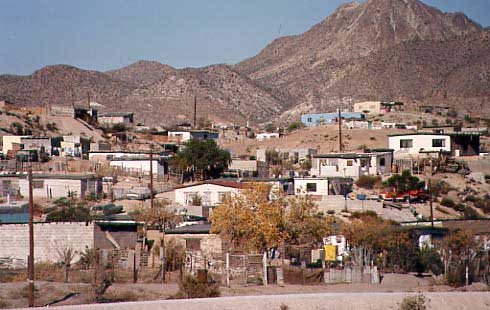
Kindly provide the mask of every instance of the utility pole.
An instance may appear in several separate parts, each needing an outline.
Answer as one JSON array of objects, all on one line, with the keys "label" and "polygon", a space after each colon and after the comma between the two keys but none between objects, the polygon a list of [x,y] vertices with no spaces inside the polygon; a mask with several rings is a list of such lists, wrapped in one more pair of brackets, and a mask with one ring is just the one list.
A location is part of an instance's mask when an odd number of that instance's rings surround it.
[{"label": "utility pole", "polygon": [[29,246],[28,269],[28,276],[29,286],[28,299],[29,307],[34,307],[34,237],[33,214],[34,205],[33,200],[33,187],[32,180],[33,182],[32,168],[29,168],[28,173],[29,200]]},{"label": "utility pole", "polygon": [[339,134],[339,151],[342,152],[343,152],[342,135],[342,121],[341,114],[341,110],[339,107],[338,112],[338,116]]},{"label": "utility pole", "polygon": [[430,211],[431,223],[431,227],[434,228],[434,224],[433,207],[433,201],[431,185],[432,181],[431,183],[432,172],[433,174],[432,158],[430,161],[430,172],[428,182],[428,191],[429,197]]},{"label": "utility pole", "polygon": [[153,210],[154,206],[153,187],[153,145],[150,145],[150,200],[151,210]]},{"label": "utility pole", "polygon": [[194,96],[194,114],[193,118],[194,118],[193,120],[194,128],[197,128],[197,96]]}]

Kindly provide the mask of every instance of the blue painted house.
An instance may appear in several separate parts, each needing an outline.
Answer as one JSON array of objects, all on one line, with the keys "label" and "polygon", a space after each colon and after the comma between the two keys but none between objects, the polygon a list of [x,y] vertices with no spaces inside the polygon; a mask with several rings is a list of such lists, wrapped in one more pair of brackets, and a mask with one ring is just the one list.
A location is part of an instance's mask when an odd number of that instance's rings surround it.
[{"label": "blue painted house", "polygon": [[[303,114],[301,117],[301,121],[305,127],[320,126],[318,125],[333,123],[337,121],[338,115],[338,111],[333,113],[308,114]],[[365,119],[365,115],[361,113],[357,112],[341,112],[341,118],[346,119],[363,120]]]}]

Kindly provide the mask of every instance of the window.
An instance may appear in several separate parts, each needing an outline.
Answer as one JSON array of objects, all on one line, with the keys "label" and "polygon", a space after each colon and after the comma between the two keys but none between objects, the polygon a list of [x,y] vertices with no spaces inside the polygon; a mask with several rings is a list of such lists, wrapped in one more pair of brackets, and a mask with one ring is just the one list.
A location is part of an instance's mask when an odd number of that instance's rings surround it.
[{"label": "window", "polygon": [[186,239],[186,251],[197,251],[201,250],[201,239],[196,238],[192,238],[190,239]]},{"label": "window", "polygon": [[313,121],[311,117],[310,116],[307,120],[307,122],[311,123]]},{"label": "window", "polygon": [[347,166],[353,166],[353,160],[347,160]]},{"label": "window", "polygon": [[227,192],[218,192],[218,203],[220,203],[220,204],[224,202],[225,198],[230,194]]},{"label": "window", "polygon": [[413,140],[411,139],[403,139],[401,140],[400,141],[400,148],[412,148],[413,146]]},{"label": "window", "polygon": [[308,183],[307,182],[306,187],[307,192],[316,192],[317,190],[317,184],[315,183]]},{"label": "window", "polygon": [[433,139],[432,142],[432,147],[445,147],[445,140],[443,139]]},{"label": "window", "polygon": [[379,165],[382,167],[386,166],[386,159],[384,158],[380,158]]},{"label": "window", "polygon": [[41,189],[44,188],[44,180],[33,180],[32,183],[33,188],[37,189]]}]

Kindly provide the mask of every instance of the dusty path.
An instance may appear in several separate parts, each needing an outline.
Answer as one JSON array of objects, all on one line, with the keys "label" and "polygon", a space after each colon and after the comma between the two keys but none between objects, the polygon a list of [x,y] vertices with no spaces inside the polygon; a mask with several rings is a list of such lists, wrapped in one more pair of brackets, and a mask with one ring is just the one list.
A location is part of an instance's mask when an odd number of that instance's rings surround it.
[{"label": "dusty path", "polygon": [[[57,309],[78,310],[110,310],[114,309],[121,310],[134,310],[138,309],[153,310],[165,310],[169,309],[190,310],[198,309],[203,310],[240,310],[265,309],[269,310],[285,308],[290,310],[301,309],[336,309],[340,310],[363,309],[397,309],[404,298],[415,293],[381,293],[366,292],[362,293],[333,293],[254,296],[226,297],[210,299],[175,300],[167,300],[125,303],[67,306],[57,307]],[[452,292],[430,292],[424,294],[427,300],[428,309],[436,310],[457,309],[469,309],[473,310],[484,309],[490,309],[490,293]]]}]

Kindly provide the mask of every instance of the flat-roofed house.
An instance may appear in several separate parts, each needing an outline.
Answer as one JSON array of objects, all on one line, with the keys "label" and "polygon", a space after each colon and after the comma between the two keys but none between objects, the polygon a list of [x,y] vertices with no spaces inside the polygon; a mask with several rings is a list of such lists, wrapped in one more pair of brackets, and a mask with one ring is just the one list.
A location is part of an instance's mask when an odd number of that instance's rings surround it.
[{"label": "flat-roofed house", "polygon": [[383,152],[361,153],[337,153],[321,155],[314,155],[312,159],[312,167],[310,171],[310,176],[323,177],[337,177],[358,179],[361,175],[383,175],[390,174],[392,170],[393,154],[391,151],[381,151]]},{"label": "flat-roofed house", "polygon": [[[33,174],[33,196],[39,198],[56,198],[76,196],[83,198],[91,194],[100,195],[102,192],[102,179],[92,174],[81,175],[59,174]],[[29,192],[29,188],[27,175],[22,175],[19,180],[19,187],[21,195],[28,198]]]}]

